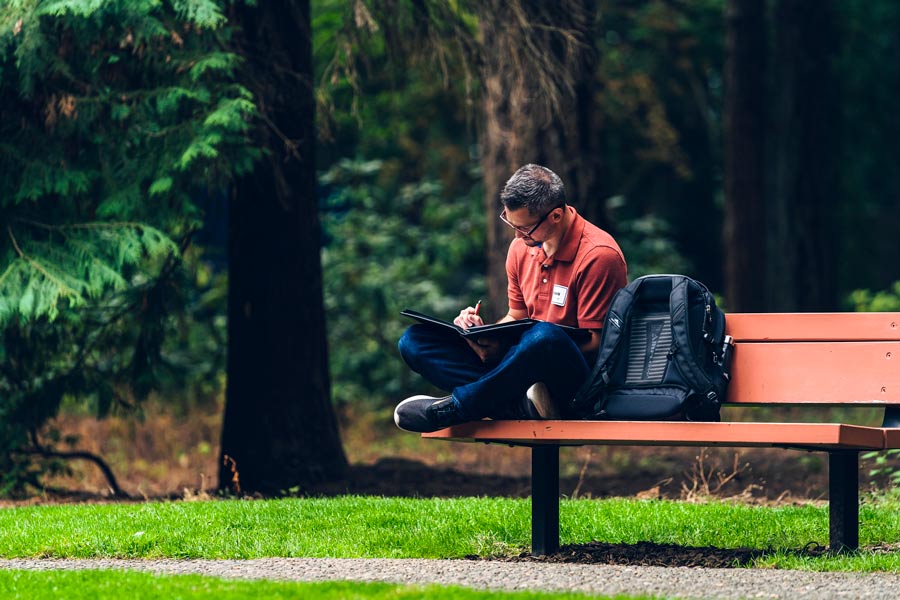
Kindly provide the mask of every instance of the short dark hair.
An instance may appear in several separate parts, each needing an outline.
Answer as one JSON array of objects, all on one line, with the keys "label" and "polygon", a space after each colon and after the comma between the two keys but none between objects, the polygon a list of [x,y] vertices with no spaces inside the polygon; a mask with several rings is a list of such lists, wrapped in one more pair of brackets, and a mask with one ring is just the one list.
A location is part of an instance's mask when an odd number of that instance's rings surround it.
[{"label": "short dark hair", "polygon": [[500,196],[500,200],[504,207],[510,210],[515,210],[523,207],[528,208],[530,214],[537,214],[559,206],[565,205],[566,201],[565,190],[563,182],[554,172],[547,168],[536,164],[527,164],[516,171],[505,184]]}]

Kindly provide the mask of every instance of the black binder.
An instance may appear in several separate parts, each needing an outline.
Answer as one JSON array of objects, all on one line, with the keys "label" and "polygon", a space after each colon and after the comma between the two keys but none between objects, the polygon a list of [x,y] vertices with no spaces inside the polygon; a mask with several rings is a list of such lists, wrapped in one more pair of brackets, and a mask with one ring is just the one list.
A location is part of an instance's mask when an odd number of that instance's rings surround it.
[{"label": "black binder", "polygon": [[[467,329],[450,322],[414,310],[406,309],[400,313],[419,322],[452,329],[462,337],[474,339],[485,336],[492,336],[504,338],[518,338],[529,328],[540,321],[533,319],[524,319],[471,327]],[[582,343],[590,339],[590,330],[561,325],[558,325],[577,343]]]}]

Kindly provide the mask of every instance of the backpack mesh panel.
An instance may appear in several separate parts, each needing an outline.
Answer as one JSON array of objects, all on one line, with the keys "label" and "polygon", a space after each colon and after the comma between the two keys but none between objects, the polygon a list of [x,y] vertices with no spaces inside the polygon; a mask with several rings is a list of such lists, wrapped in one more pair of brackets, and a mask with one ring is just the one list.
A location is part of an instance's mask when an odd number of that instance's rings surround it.
[{"label": "backpack mesh panel", "polygon": [[667,312],[654,313],[633,313],[628,341],[628,367],[626,377],[626,384],[657,384],[662,383],[668,362],[668,353],[672,344],[671,315]]}]

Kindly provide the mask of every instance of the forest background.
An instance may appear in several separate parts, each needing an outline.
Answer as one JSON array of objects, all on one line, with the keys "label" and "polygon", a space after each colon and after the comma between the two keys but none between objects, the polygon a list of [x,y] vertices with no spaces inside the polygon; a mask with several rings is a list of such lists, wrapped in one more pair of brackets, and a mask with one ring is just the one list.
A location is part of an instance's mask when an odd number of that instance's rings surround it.
[{"label": "forest background", "polygon": [[[620,240],[632,277],[655,272],[684,272],[708,284],[729,311],[900,310],[900,277],[894,229],[900,215],[898,156],[900,121],[894,102],[900,85],[900,6],[890,0],[605,0],[444,2],[387,0],[93,2],[89,0],[1,0],[0,13],[0,491],[11,496],[33,495],[78,458],[108,466],[60,425],[58,414],[138,419],[148,399],[189,423],[198,408],[222,415],[214,485],[231,493],[300,491],[317,482],[345,478],[349,466],[336,416],[387,415],[396,400],[425,389],[396,355],[405,307],[448,317],[482,297],[487,318],[505,313],[502,261],[510,235],[497,219],[499,187],[519,165],[543,163],[562,175],[572,206]],[[375,429],[393,427],[388,417],[373,421]],[[113,494],[124,491],[106,473]]]}]

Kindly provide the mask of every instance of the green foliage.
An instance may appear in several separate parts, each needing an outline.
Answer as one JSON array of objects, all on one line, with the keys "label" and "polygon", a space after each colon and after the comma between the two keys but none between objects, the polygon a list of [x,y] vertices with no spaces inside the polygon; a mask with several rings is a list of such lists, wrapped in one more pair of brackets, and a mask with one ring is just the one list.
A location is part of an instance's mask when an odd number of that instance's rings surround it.
[{"label": "green foliage", "polygon": [[618,212],[625,204],[625,198],[617,196],[607,200],[607,212],[617,216],[617,224],[616,239],[627,260],[629,280],[645,275],[657,273],[691,273],[692,269],[688,261],[680,252],[672,240],[671,228],[667,222],[660,218],[650,214],[631,219],[621,217]]},{"label": "green foliage", "polygon": [[447,47],[424,53],[424,41],[416,38],[424,31],[435,35],[445,30],[446,23],[435,22],[446,11],[453,12],[456,3],[426,1],[428,14],[417,12],[409,2],[385,6],[387,23],[376,22],[365,9],[379,3],[358,3],[361,12],[352,14],[344,0],[320,0],[312,4],[317,107],[316,117],[320,135],[316,151],[319,171],[326,171],[346,157],[382,161],[379,183],[391,187],[424,180],[440,181],[444,193],[452,197],[467,195],[471,187],[471,166],[475,153],[475,106],[464,67],[451,49],[460,41],[452,37],[446,37]]},{"label": "green foliage", "polygon": [[329,347],[334,395],[336,403],[394,400],[409,384],[410,373],[400,359],[395,346],[403,329],[412,323],[398,314],[404,307],[449,317],[484,294],[484,212],[481,207],[480,188],[470,179],[471,191],[461,198],[446,198],[439,184],[428,181],[400,185],[397,189],[387,189],[378,183],[384,167],[380,161],[357,161],[342,160],[319,178],[325,194],[322,215],[325,244],[322,252],[325,306],[328,317]]},{"label": "green foliage", "polygon": [[101,2],[86,0],[26,1],[0,0],[0,357],[0,491],[20,491],[39,482],[35,460],[48,456],[59,439],[43,426],[64,400],[90,402],[102,416],[113,406],[132,407],[152,390],[206,390],[219,378],[224,350],[221,284],[198,285],[199,273],[206,268],[190,244],[202,216],[196,201],[249,170],[261,151],[248,143],[248,131],[257,109],[249,91],[234,80],[241,59],[229,50],[230,29],[225,27],[224,3],[208,0]]},{"label": "green foliage", "polygon": [[122,290],[129,286],[123,270],[146,259],[152,262],[178,255],[178,248],[170,238],[155,228],[137,223],[96,222],[72,225],[51,225],[17,219],[12,222],[18,226],[14,233],[11,223],[6,230],[11,247],[4,262],[8,265],[0,277],[0,324],[7,323],[16,315],[25,323],[45,315],[51,320],[57,317],[61,301],[71,307],[84,306],[88,301],[97,299],[107,290]]},{"label": "green foliage", "polygon": [[44,316],[56,318],[61,308],[82,306],[109,290],[128,286],[122,269],[178,252],[169,236],[182,236],[192,228],[198,215],[191,198],[199,185],[222,187],[233,176],[247,171],[259,152],[245,148],[244,132],[256,110],[248,91],[231,80],[239,58],[221,48],[227,38],[219,5],[199,0],[170,3],[105,3],[63,0],[43,3],[0,2],[0,140],[0,255],[4,269],[0,279],[0,326],[16,315],[27,321]]},{"label": "green foliage", "polygon": [[900,280],[893,283],[890,289],[873,292],[865,289],[854,290],[849,296],[847,302],[852,310],[859,312],[893,312],[900,311]]}]

